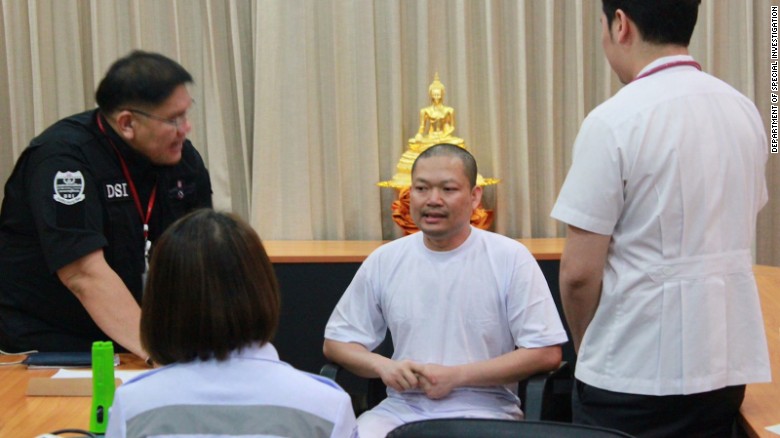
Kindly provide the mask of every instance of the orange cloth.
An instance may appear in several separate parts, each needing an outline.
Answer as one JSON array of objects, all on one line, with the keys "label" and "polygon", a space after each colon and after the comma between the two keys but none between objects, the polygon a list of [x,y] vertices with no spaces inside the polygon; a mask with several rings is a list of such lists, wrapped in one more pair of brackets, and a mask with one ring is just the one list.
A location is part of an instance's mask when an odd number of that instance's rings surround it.
[{"label": "orange cloth", "polygon": [[[405,235],[411,234],[419,230],[412,219],[410,212],[410,188],[402,188],[398,193],[398,197],[392,204],[392,217],[395,223],[399,225],[403,230]],[[476,227],[481,229],[488,230],[492,224],[493,218],[493,211],[483,209],[481,203],[471,216],[471,224]]]}]

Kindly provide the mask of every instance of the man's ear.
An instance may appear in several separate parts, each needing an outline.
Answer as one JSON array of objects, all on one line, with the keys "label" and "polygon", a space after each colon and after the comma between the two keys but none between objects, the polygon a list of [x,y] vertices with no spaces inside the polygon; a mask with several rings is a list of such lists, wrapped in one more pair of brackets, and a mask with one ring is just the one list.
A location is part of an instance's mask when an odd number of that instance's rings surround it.
[{"label": "man's ear", "polygon": [[127,140],[131,140],[135,137],[134,126],[134,119],[131,111],[123,110],[118,112],[114,118],[117,132],[123,139]]},{"label": "man's ear", "polygon": [[636,28],[634,24],[621,8],[615,11],[615,16],[612,22],[612,28],[610,31],[616,43],[623,45],[630,42],[632,38],[636,37]]},{"label": "man's ear", "polygon": [[479,207],[482,198],[483,192],[483,188],[480,186],[476,186],[472,188],[471,197],[472,195],[472,207],[474,210]]}]

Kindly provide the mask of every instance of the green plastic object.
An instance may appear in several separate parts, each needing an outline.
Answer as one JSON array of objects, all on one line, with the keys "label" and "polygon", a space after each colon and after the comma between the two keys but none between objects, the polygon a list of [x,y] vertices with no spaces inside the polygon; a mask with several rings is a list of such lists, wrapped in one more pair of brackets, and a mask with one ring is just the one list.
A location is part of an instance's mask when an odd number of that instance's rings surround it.
[{"label": "green plastic object", "polygon": [[109,409],[112,405],[115,391],[114,374],[114,349],[111,341],[95,341],[92,346],[92,359],[93,391],[92,404],[90,420],[90,431],[99,434],[104,434],[107,428],[109,412]]}]

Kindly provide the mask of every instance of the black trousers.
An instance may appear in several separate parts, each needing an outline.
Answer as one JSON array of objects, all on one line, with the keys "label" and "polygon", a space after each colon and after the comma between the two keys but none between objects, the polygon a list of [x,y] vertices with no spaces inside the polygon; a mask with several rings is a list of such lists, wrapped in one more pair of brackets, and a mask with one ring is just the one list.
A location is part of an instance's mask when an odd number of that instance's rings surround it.
[{"label": "black trousers", "polygon": [[736,419],[745,394],[745,385],[732,386],[712,391],[686,395],[649,396],[608,391],[590,386],[576,379],[572,399],[572,411],[574,423],[613,428],[638,437],[647,438],[702,437],[727,438],[732,436]]}]

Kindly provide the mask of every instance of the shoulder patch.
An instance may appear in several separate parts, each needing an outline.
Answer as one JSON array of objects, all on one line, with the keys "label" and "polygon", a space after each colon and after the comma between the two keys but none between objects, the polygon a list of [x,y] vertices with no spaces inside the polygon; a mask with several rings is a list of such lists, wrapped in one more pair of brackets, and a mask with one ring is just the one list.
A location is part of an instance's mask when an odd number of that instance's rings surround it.
[{"label": "shoulder patch", "polygon": [[58,171],[54,177],[53,186],[54,192],[53,199],[57,202],[67,205],[73,205],[85,199],[84,190],[84,177],[80,170],[75,172],[67,171]]}]

